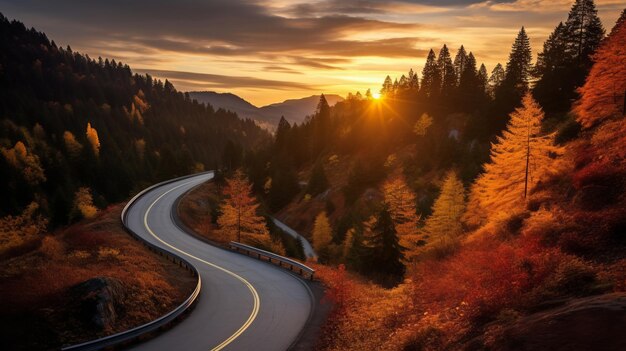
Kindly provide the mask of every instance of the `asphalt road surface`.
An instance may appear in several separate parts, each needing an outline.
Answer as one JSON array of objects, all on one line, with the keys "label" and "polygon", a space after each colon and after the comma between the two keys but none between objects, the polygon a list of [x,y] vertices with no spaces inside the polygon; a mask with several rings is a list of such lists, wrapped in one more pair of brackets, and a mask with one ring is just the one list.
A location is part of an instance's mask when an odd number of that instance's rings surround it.
[{"label": "asphalt road surface", "polygon": [[193,187],[210,179],[213,175],[209,173],[173,182],[153,189],[137,200],[128,211],[127,224],[136,233],[156,245],[185,257],[199,269],[202,285],[199,300],[191,313],[171,329],[150,340],[135,346],[134,350],[285,350],[295,342],[303,329],[312,310],[313,301],[306,283],[285,270],[245,256],[206,244],[186,233],[174,223],[172,210],[177,198]]}]

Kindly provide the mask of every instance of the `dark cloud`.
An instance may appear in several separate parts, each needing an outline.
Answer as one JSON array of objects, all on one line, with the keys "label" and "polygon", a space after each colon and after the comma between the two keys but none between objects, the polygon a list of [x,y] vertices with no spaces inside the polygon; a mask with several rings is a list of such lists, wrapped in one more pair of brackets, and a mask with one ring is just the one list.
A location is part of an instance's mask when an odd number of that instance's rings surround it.
[{"label": "dark cloud", "polygon": [[407,56],[410,50],[401,47],[403,41],[396,41],[397,47],[388,41],[384,52],[365,42],[344,39],[347,34],[372,31],[395,30],[416,30],[420,27],[415,24],[397,23],[340,14],[330,14],[319,17],[291,18],[271,14],[267,8],[253,1],[231,0],[195,1],[190,0],[178,1],[174,4],[164,0],[144,0],[130,1],[112,0],[104,2],[81,2],[69,0],[22,0],[16,1],[0,0],[0,6],[8,8],[9,14],[26,21],[30,18],[55,28],[63,27],[64,39],[70,42],[105,41],[116,41],[120,46],[139,45],[151,49],[203,54],[230,56],[257,54],[284,54],[295,51],[315,55],[360,55],[369,50],[371,55],[384,56]]},{"label": "dark cloud", "polygon": [[319,89],[318,87],[302,83],[285,81],[281,81],[238,76],[230,76],[190,72],[138,68],[134,70],[140,73],[146,73],[156,77],[166,77],[174,82],[179,82],[186,86],[193,86],[209,88],[230,88],[234,87],[243,88],[259,88],[275,90],[288,90],[292,89],[313,90]]}]

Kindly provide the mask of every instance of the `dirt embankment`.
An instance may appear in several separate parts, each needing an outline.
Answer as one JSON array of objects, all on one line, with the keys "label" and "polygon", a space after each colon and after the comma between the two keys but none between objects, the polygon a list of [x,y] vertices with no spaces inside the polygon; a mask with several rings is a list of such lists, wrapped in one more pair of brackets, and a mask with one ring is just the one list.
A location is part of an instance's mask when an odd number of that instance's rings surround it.
[{"label": "dirt embankment", "polygon": [[104,210],[94,220],[87,220],[42,237],[40,245],[29,251],[0,261],[0,330],[3,349],[10,350],[35,349],[57,349],[62,345],[78,343],[122,331],[148,322],[170,311],[186,299],[195,286],[196,280],[179,267],[153,253],[125,232],[119,220],[122,205],[116,205]]}]

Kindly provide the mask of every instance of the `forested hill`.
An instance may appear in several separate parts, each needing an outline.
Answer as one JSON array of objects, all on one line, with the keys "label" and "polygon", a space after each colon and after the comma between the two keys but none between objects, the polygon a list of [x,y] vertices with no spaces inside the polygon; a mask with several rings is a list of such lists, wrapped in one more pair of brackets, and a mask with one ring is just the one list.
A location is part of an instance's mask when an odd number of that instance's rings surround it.
[{"label": "forested hill", "polygon": [[129,67],[113,60],[93,59],[88,56],[59,47],[44,34],[15,21],[11,22],[0,14],[0,193],[2,197],[0,215],[18,213],[34,200],[45,215],[49,215],[54,224],[62,224],[81,216],[76,204],[78,189],[88,199],[90,193],[95,205],[100,207],[125,199],[134,191],[149,183],[217,166],[225,149],[249,149],[266,140],[269,135],[254,124],[253,120],[241,120],[235,114],[196,103],[183,93],[177,92],[172,84],[132,73]]}]

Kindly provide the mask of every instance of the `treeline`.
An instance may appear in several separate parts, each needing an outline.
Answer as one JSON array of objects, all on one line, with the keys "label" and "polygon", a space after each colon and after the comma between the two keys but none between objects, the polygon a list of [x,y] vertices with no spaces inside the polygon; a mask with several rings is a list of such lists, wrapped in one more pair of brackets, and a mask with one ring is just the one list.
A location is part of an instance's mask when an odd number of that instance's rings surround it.
[{"label": "treeline", "polygon": [[70,47],[60,48],[44,34],[0,15],[0,165],[0,191],[3,199],[0,205],[0,216],[18,213],[34,200],[45,214],[50,216],[52,225],[64,224],[81,215],[75,194],[85,195],[85,187],[93,196],[93,201],[98,208],[120,201],[147,184],[196,171],[220,167],[231,149],[246,150],[262,143],[270,137],[251,120],[241,120],[235,114],[200,104],[175,89],[170,82],[157,80],[148,75],[133,74],[129,67],[113,60],[94,59],[73,51]]}]

